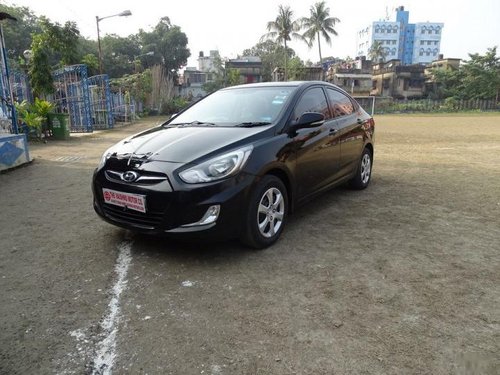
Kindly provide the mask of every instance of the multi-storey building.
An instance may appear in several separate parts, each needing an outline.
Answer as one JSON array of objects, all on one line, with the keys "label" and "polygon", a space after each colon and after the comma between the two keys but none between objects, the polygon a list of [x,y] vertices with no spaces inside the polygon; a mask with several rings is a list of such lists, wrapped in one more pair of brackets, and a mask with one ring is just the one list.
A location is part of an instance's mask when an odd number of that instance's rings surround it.
[{"label": "multi-storey building", "polygon": [[231,59],[227,61],[225,65],[226,69],[237,69],[239,73],[240,77],[240,82],[241,84],[262,82],[262,62],[260,57],[252,56],[244,56],[237,59]]},{"label": "multi-storey building", "polygon": [[217,50],[210,50],[209,56],[205,56],[203,51],[199,51],[198,64],[198,69],[195,67],[186,67],[180,81],[179,95],[184,96],[199,98],[206,95],[203,85],[214,80],[214,74],[217,70],[216,64],[216,60],[221,58]]},{"label": "multi-storey building", "polygon": [[361,30],[357,34],[357,39],[356,56],[368,56],[370,49],[374,42],[379,41],[385,49],[386,54],[385,61],[396,59],[400,60],[403,65],[420,64],[427,64],[436,59],[440,52],[441,34],[444,24],[433,22],[409,23],[409,11],[405,11],[403,6],[396,8],[396,21],[376,21]]}]

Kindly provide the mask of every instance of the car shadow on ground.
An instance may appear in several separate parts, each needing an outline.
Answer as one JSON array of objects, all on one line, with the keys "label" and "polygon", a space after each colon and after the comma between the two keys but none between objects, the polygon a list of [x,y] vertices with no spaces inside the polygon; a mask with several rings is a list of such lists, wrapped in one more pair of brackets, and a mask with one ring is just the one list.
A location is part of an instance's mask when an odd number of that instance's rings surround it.
[{"label": "car shadow on ground", "polygon": [[[266,258],[280,256],[287,251],[281,240],[269,248],[260,250],[247,247],[235,239],[225,240],[196,237],[176,238],[164,236],[157,236],[130,232],[122,229],[122,236],[133,241],[133,253],[145,255],[161,261],[185,263],[202,261],[212,263],[239,261],[244,258],[262,257]],[[361,193],[345,186],[341,186],[319,195],[305,205],[298,208],[294,214],[290,215],[282,238],[286,237],[288,233],[304,230],[304,227],[313,226],[316,218],[326,216],[328,210],[336,207],[339,203],[347,199],[355,201],[354,196]]]}]

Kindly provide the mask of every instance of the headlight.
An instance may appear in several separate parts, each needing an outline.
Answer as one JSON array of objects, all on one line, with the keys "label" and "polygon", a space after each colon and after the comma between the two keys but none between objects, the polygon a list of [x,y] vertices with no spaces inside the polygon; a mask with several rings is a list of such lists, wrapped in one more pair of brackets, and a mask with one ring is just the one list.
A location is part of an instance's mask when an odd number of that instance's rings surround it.
[{"label": "headlight", "polygon": [[253,149],[253,146],[246,146],[246,147],[218,156],[200,164],[185,170],[179,174],[180,178],[185,182],[191,184],[209,182],[221,179],[235,174],[241,170],[245,164]]},{"label": "headlight", "polygon": [[103,168],[107,160],[110,158],[111,154],[110,150],[108,149],[102,156],[99,163],[97,167],[97,169],[99,169]]}]

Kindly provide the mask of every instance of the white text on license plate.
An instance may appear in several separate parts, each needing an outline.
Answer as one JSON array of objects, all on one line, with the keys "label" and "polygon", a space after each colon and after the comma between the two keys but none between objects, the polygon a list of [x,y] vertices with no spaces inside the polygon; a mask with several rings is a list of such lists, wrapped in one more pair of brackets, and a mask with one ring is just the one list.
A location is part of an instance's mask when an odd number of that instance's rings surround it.
[{"label": "white text on license plate", "polygon": [[146,201],[145,196],[137,194],[127,193],[104,188],[103,187],[103,192],[104,202],[110,204],[117,205],[115,206],[125,207],[129,209],[145,213],[146,211]]}]

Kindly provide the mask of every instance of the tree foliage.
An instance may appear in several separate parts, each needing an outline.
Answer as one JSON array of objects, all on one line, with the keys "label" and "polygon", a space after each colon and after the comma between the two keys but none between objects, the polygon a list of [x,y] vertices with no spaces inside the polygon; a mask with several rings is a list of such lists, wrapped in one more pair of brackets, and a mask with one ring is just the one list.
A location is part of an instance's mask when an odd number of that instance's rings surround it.
[{"label": "tree foliage", "polygon": [[207,82],[203,86],[203,90],[208,93],[211,93],[225,87],[226,81],[226,71],[224,63],[218,53],[213,62],[212,80]]},{"label": "tree foliage", "polygon": [[30,49],[32,40],[31,35],[41,32],[41,29],[39,23],[39,18],[27,7],[8,6],[6,5],[0,4],[0,11],[5,12],[18,19],[16,22],[5,22],[2,24],[4,33],[4,37],[7,46],[8,56],[11,60],[16,62],[20,60],[24,60],[23,51]]},{"label": "tree foliage", "polygon": [[160,64],[168,71],[177,70],[186,64],[191,52],[187,49],[188,39],[185,33],[181,31],[180,26],[172,25],[168,17],[162,17],[158,23],[151,32],[147,32],[141,29],[138,34],[139,41],[143,47],[143,53],[153,51],[154,55],[150,59],[153,64]]},{"label": "tree foliage", "polygon": [[287,66],[288,54],[285,52],[288,50],[287,46],[287,42],[292,40],[292,38],[304,41],[308,43],[305,39],[304,36],[299,33],[301,26],[299,21],[293,19],[293,12],[289,6],[279,5],[278,14],[275,20],[267,22],[267,30],[268,32],[261,37],[261,42],[268,40],[272,40],[279,44],[283,43],[283,48],[285,80],[287,80]]},{"label": "tree foliage", "polygon": [[134,57],[142,53],[139,41],[133,36],[125,37],[121,37],[115,34],[110,34],[101,38],[101,43],[103,58],[103,69],[104,73],[108,74],[110,78],[117,78],[134,73],[135,68],[134,63]]},{"label": "tree foliage", "polygon": [[[248,49],[244,50],[242,56],[256,56],[260,58],[262,62],[263,71],[262,75],[263,77],[263,81],[272,81],[272,73],[275,68],[281,66],[285,52],[284,46],[272,40],[265,40]],[[287,59],[292,59],[295,55],[295,51],[289,47],[287,47]]]},{"label": "tree foliage", "polygon": [[497,47],[487,49],[486,55],[473,54],[469,54],[470,60],[464,62],[464,63],[460,70],[463,74],[463,79],[461,85],[461,91],[464,98],[477,99],[484,99],[497,98],[500,90],[500,58],[496,54]]},{"label": "tree foliage", "polygon": [[115,90],[121,89],[122,90],[129,93],[133,97],[138,100],[145,102],[148,96],[152,89],[152,75],[150,69],[147,69],[142,72],[128,75],[128,74],[118,78],[111,79],[111,87]]},{"label": "tree foliage", "polygon": [[303,80],[304,78],[305,65],[304,63],[299,57],[295,56],[296,57],[291,58],[289,62],[289,79],[292,80]]},{"label": "tree foliage", "polygon": [[310,7],[310,15],[301,19],[301,27],[305,29],[303,36],[308,42],[310,48],[317,38],[319,53],[320,63],[322,62],[321,43],[321,37],[323,37],[328,44],[331,45],[331,35],[337,36],[338,34],[335,28],[336,23],[340,23],[340,19],[336,17],[330,17],[330,8],[327,7],[325,1],[321,1]]},{"label": "tree foliage", "polygon": [[452,97],[456,99],[462,99],[466,100],[475,99],[499,99],[500,85],[500,58],[496,54],[496,47],[488,49],[484,55],[476,54],[469,54],[470,59],[465,61],[458,70],[439,68],[432,69],[433,78],[437,88],[436,96],[443,98]]},{"label": "tree foliage", "polygon": [[31,46],[32,56],[29,67],[30,79],[31,85],[35,95],[38,96],[53,92],[52,69],[78,62],[77,45],[79,38],[79,30],[74,22],[66,22],[63,27],[58,23],[53,23],[48,19],[44,17],[40,17],[39,22],[41,32],[37,34],[33,34]]},{"label": "tree foliage", "polygon": [[372,61],[372,64],[382,62],[384,62],[387,55],[387,52],[381,41],[376,40],[372,45],[369,50],[369,56]]}]

